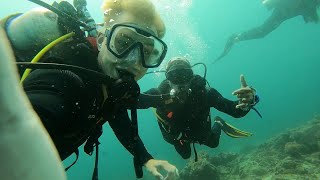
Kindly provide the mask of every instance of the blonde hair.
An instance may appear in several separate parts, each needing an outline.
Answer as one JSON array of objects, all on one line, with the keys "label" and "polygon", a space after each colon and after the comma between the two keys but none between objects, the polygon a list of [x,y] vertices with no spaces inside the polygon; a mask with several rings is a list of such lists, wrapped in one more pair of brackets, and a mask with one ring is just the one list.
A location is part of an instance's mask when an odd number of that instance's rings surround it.
[{"label": "blonde hair", "polygon": [[161,38],[164,36],[165,32],[165,25],[159,14],[156,10],[153,4],[150,0],[104,0],[101,7],[102,11],[105,13],[104,17],[104,21],[108,23],[111,22],[112,19],[115,20],[117,19],[117,16],[123,12],[127,12],[131,14],[133,16],[137,18],[142,20],[148,24],[154,24],[155,27],[157,32],[158,37]]}]

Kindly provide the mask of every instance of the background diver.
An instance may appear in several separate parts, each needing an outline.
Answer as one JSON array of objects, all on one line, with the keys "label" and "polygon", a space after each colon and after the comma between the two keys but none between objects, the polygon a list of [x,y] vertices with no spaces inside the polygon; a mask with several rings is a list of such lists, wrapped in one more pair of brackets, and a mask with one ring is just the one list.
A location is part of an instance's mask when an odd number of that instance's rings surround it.
[{"label": "background diver", "polygon": [[[161,39],[165,33],[165,26],[154,6],[149,0],[104,0],[102,6],[104,12],[109,9],[114,9],[104,14],[105,26],[106,31],[99,33],[90,33],[92,26],[86,27],[82,21],[78,21],[80,15],[89,15],[86,13],[77,11],[72,5],[65,1],[58,3],[53,7],[40,1],[35,1],[53,11],[42,8],[36,8],[22,14],[11,15],[1,20],[1,25],[5,30],[19,65],[19,71],[22,76],[21,83],[34,109],[49,133],[63,161],[73,153],[78,154],[78,147],[86,142],[84,147],[86,153],[92,154],[94,145],[98,149],[99,143],[98,139],[102,132],[102,126],[107,120],[120,142],[134,157],[137,177],[142,177],[142,165],[158,179],[165,178],[158,170],[160,168],[164,169],[170,178],[177,176],[177,168],[166,161],[156,160],[149,154],[138,135],[137,130],[129,118],[125,107],[115,105],[129,101],[134,102],[140,90],[136,81],[143,77],[148,68],[153,68],[159,66],[166,54],[166,45]],[[92,37],[86,37],[80,26],[84,26]],[[97,179],[97,165],[94,170],[93,179]],[[33,68],[31,72],[25,69],[26,67]],[[155,42],[159,46],[154,46],[150,41]]]},{"label": "background diver", "polygon": [[319,23],[319,16],[320,12],[319,8],[320,4],[320,0],[263,0],[262,2],[268,9],[272,11],[271,15],[268,17],[262,25],[241,33],[234,34],[228,38],[228,39],[223,52],[219,56],[218,58],[214,60],[214,63],[218,61],[224,57],[228,54],[235,43],[242,41],[250,40],[255,39],[259,39],[264,37],[280,26],[285,21],[298,16],[302,16],[306,24],[311,22],[315,23]]},{"label": "background diver", "polygon": [[187,59],[183,57],[177,57],[169,61],[166,68],[166,79],[159,84],[158,88],[153,88],[140,95],[139,99],[138,108],[147,108],[152,107],[156,108],[156,115],[160,129],[165,140],[174,146],[177,152],[185,159],[191,157],[191,150],[190,143],[196,143],[203,144],[209,147],[214,148],[218,146],[221,132],[222,129],[228,135],[235,138],[251,136],[251,133],[242,131],[234,127],[227,123],[219,117],[215,117],[213,126],[211,127],[210,107],[212,107],[233,117],[238,118],[245,116],[249,112],[251,108],[258,103],[259,99],[254,88],[248,86],[243,75],[240,76],[241,88],[234,91],[233,95],[237,96],[238,101],[232,101],[225,98],[214,88],[206,86],[206,79],[193,73],[192,67]]}]

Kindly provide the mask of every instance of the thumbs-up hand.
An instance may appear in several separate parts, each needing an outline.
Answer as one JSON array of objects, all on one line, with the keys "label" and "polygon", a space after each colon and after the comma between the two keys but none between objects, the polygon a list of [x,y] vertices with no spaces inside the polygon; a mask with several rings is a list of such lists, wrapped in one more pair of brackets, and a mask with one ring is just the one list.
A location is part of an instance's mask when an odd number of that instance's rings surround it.
[{"label": "thumbs-up hand", "polygon": [[240,78],[241,87],[233,92],[232,94],[236,96],[239,100],[239,102],[237,106],[236,104],[236,108],[239,108],[243,110],[248,110],[250,107],[251,106],[255,104],[255,96],[256,92],[255,89],[252,88],[248,86],[245,80],[244,75],[242,75],[241,73]]}]

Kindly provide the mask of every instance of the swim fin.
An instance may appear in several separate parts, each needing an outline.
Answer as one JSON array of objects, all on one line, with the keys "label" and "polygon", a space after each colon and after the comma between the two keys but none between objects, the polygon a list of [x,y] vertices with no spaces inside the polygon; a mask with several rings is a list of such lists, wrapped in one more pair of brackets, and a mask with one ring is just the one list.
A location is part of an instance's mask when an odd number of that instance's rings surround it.
[{"label": "swim fin", "polygon": [[220,125],[222,130],[223,130],[225,134],[233,138],[240,138],[249,137],[253,135],[252,133],[246,132],[236,128],[233,126],[224,121],[223,119],[218,116],[216,116],[214,120],[214,121]]}]

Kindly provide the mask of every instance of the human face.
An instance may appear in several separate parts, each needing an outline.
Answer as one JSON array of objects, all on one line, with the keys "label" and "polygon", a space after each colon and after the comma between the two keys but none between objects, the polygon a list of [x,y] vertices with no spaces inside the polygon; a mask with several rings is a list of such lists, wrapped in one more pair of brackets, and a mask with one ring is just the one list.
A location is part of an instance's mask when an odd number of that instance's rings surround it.
[{"label": "human face", "polygon": [[130,58],[131,52],[137,51],[137,52],[144,68],[153,68],[159,66],[163,60],[165,56],[167,51],[167,47],[165,43],[160,39],[153,34],[147,29],[142,28],[134,24],[114,24],[110,30],[108,28],[105,34],[107,38],[106,45],[108,50],[114,55],[118,58],[125,58],[126,61],[135,61],[139,60],[135,58],[134,59]]},{"label": "human face", "polygon": [[158,67],[161,63],[166,54],[167,48],[166,44],[157,37],[155,31],[150,30],[153,28],[148,28],[144,27],[142,23],[118,23],[112,25],[109,29],[108,27],[105,34],[104,34],[103,41],[98,43],[101,47],[99,55],[99,61],[105,73],[109,75],[114,78],[118,78],[121,76],[118,71],[126,71],[134,75],[135,79],[138,80],[144,75],[148,68]]}]

